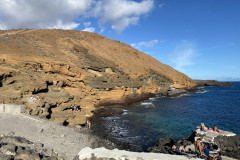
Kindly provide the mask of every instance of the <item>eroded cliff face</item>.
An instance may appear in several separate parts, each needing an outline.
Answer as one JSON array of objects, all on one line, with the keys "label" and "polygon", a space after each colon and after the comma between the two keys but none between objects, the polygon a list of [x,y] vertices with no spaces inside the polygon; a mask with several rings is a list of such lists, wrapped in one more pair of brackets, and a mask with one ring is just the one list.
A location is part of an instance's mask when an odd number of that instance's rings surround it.
[{"label": "eroded cliff face", "polygon": [[[185,75],[160,62],[148,55],[134,49],[130,46],[122,42],[109,39],[94,33],[83,32],[79,31],[53,30],[9,30],[7,31],[0,31],[0,103],[7,103],[26,104],[27,108],[27,113],[51,120],[60,123],[73,126],[80,124],[85,124],[87,117],[91,116],[96,106],[110,104],[129,103],[146,98],[154,94],[165,94],[170,87],[181,88],[194,87],[195,83]],[[72,112],[71,106],[79,107],[78,111]],[[39,100],[31,101],[30,96],[39,97]]]}]

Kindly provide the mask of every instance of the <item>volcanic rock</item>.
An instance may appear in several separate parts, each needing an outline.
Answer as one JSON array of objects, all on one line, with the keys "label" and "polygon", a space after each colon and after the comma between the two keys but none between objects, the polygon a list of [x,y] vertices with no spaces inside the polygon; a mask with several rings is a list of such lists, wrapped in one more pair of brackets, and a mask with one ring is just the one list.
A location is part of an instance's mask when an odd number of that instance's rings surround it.
[{"label": "volcanic rock", "polygon": [[234,136],[219,136],[215,138],[215,141],[217,145],[221,148],[222,155],[223,155],[234,158],[239,159],[240,159],[240,136],[238,135]]},{"label": "volcanic rock", "polygon": [[36,145],[32,142],[31,142],[24,138],[15,136],[1,135],[0,142],[0,159],[19,159],[30,160],[34,159],[38,160],[43,159],[62,159],[56,155],[58,154],[56,153],[50,149],[46,149],[42,148],[42,144],[40,147],[37,143]]},{"label": "volcanic rock", "polygon": [[[220,151],[223,156],[225,156],[233,158],[240,159],[240,136],[228,131],[221,131],[218,133],[211,133],[202,131],[200,133],[198,128],[197,130],[192,130],[192,135],[191,133],[190,137],[184,138],[177,141],[175,141],[170,138],[160,138],[153,147],[151,147],[147,150],[150,152],[158,153],[179,154],[181,154],[172,150],[172,146],[175,145],[178,149],[180,145],[181,145],[185,146],[187,150],[188,149],[190,148],[193,152],[194,146],[194,142],[196,138],[201,138],[201,142],[206,144],[210,144],[213,147],[212,150],[215,148],[216,149],[220,148]],[[212,140],[208,139],[211,134],[213,134],[214,138]]]},{"label": "volcanic rock", "polygon": [[[86,124],[86,118],[92,116],[96,106],[115,104],[131,103],[140,100],[146,99],[155,94],[166,94],[170,87],[179,89],[193,87],[196,85],[190,78],[167,65],[163,64],[150,56],[134,49],[129,45],[116,40],[112,40],[94,33],[70,30],[21,29],[19,30],[12,30],[0,31],[0,103],[23,104],[27,105],[26,113],[56,122],[62,124],[72,126]],[[79,110],[73,111],[74,106]]]}]

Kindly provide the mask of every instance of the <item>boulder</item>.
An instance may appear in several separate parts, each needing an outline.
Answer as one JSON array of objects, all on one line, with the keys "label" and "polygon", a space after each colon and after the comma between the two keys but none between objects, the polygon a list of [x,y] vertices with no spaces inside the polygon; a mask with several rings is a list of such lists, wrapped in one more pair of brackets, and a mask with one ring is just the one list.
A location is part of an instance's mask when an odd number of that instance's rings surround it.
[{"label": "boulder", "polygon": [[155,145],[155,146],[147,150],[151,151],[149,152],[159,153],[163,153],[167,154],[169,153],[173,153],[172,151],[172,147],[175,143],[175,141],[170,138],[160,138],[156,144]]},{"label": "boulder", "polygon": [[42,144],[36,144],[31,142],[24,138],[15,136],[11,136],[1,135],[0,142],[0,159],[19,159],[30,160],[35,159],[33,160],[48,159],[54,159],[61,158],[56,156],[57,154],[51,149],[46,149],[45,147],[44,149]]}]

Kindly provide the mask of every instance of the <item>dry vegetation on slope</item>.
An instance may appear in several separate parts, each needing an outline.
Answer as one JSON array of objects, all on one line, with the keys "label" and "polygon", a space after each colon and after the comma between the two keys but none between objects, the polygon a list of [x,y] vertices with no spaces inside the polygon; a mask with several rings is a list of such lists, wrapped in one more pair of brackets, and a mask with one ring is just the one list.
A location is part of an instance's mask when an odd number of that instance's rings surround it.
[{"label": "dry vegetation on slope", "polygon": [[[142,99],[152,94],[160,93],[165,94],[169,87],[180,88],[192,87],[196,84],[187,76],[160,62],[148,55],[134,49],[130,46],[122,42],[109,39],[94,33],[83,32],[79,31],[53,30],[9,30],[0,32],[0,103],[10,103],[27,104],[27,113],[52,120],[58,123],[62,123],[71,125],[84,124],[87,116],[91,116],[96,106],[105,104],[122,103],[127,103]],[[28,101],[31,95],[40,97],[40,100],[34,102]],[[70,108],[72,105],[79,106],[81,110],[73,113]]]}]

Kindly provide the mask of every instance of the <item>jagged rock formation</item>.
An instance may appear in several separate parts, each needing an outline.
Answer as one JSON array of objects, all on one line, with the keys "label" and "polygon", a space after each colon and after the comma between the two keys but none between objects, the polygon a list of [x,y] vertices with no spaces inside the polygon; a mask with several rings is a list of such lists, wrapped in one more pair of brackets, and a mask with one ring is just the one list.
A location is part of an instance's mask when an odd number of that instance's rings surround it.
[{"label": "jagged rock formation", "polygon": [[[165,94],[170,88],[183,88],[194,87],[195,83],[185,75],[175,70],[169,66],[165,65],[148,55],[134,49],[131,46],[121,42],[109,39],[94,33],[83,32],[79,31],[53,30],[30,30],[14,30],[0,31],[0,103],[6,103],[25,104],[27,107],[27,113],[67,125],[72,125],[85,124],[86,118],[91,115],[96,106],[109,104],[128,103],[143,99],[153,94]],[[32,94],[35,99],[38,96],[41,100],[32,101],[30,98]],[[73,112],[71,106],[78,107],[80,110]]]}]

